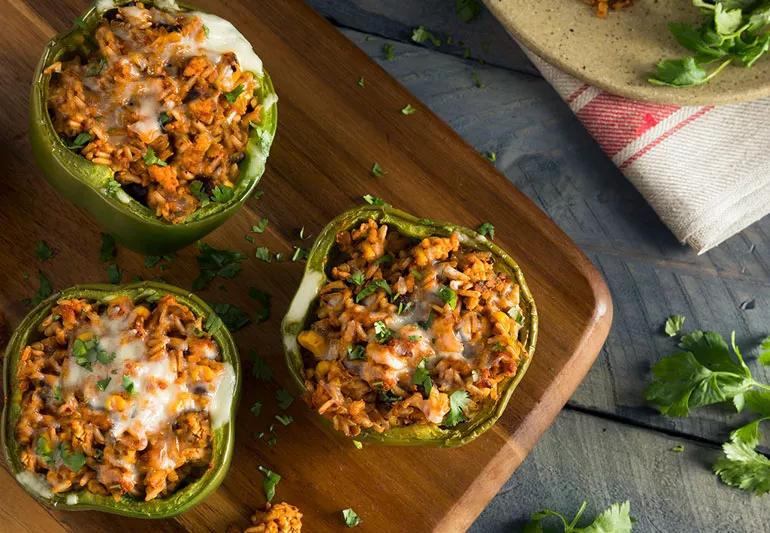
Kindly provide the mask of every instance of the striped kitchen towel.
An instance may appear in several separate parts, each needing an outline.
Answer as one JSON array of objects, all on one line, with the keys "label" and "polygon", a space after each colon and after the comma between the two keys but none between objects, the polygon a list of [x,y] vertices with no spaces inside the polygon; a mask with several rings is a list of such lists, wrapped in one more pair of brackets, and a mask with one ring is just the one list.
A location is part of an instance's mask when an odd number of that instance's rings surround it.
[{"label": "striped kitchen towel", "polygon": [[658,215],[682,243],[686,243],[701,254],[770,213],[770,126],[770,99],[723,106],[678,106],[638,102],[603,92],[568,75],[535,56],[527,54],[547,81],[554,87],[605,152],[652,206]]}]

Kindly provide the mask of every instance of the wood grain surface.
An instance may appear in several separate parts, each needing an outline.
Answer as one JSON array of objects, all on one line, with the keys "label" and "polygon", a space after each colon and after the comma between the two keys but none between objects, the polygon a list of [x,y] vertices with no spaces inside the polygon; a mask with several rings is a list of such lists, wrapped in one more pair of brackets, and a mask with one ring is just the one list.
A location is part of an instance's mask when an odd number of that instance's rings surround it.
[{"label": "wood grain surface", "polygon": [[[263,504],[259,464],[282,474],[276,501],[288,501],[302,508],[309,531],[341,530],[340,510],[352,506],[364,520],[361,531],[464,531],[512,473],[562,407],[590,367],[609,329],[612,311],[608,290],[592,265],[557,226],[468,145],[341,34],[300,1],[221,3],[209,0],[199,6],[233,21],[254,45],[274,79],[279,95],[279,130],[262,187],[265,196],[250,201],[232,220],[205,240],[212,245],[245,251],[251,258],[235,280],[213,285],[201,295],[211,302],[227,302],[252,310],[245,288],[252,286],[268,291],[273,297],[272,316],[268,323],[250,326],[235,334],[245,362],[251,348],[271,362],[277,384],[265,386],[246,373],[238,422],[236,454],[225,484],[204,503],[174,520],[145,522],[90,512],[74,513],[48,511],[36,504],[3,472],[0,516],[12,517],[14,531],[69,530],[223,531],[229,524],[245,525],[252,509]],[[496,240],[519,261],[536,298],[541,318],[541,332],[535,359],[501,421],[488,433],[463,449],[446,450],[367,447],[360,451],[332,433],[297,400],[288,410],[296,421],[287,427],[277,424],[278,443],[272,448],[255,436],[271,424],[278,384],[287,381],[278,334],[279,321],[301,275],[302,263],[263,263],[253,258],[254,247],[243,239],[261,215],[269,218],[270,226],[256,244],[290,254],[293,246],[309,246],[297,236],[300,226],[313,235],[335,214],[357,203],[369,192],[416,214],[475,226],[486,220],[496,224]],[[5,102],[0,117],[4,191],[0,197],[0,271],[3,281],[0,305],[12,327],[27,310],[22,300],[36,291],[38,268],[47,274],[56,288],[106,279],[106,265],[98,260],[99,231],[86,215],[59,199],[43,180],[31,159],[26,133],[29,80],[45,40],[67,27],[87,5],[79,0],[55,1],[9,0],[0,9],[8,30],[0,33],[0,61]],[[142,257],[121,247],[117,259],[125,279],[158,277],[187,288],[197,274],[192,247],[181,251],[167,270],[144,269]],[[56,257],[42,265],[34,259],[35,242],[44,239],[56,250]],[[387,171],[384,179],[371,177],[369,170],[375,160]],[[267,406],[257,419],[248,410],[257,398]],[[408,117],[399,111],[408,103],[418,110]],[[363,89],[356,82],[362,75],[366,81]]]},{"label": "wood grain surface", "polygon": [[[757,341],[770,333],[770,217],[765,218],[701,257],[678,243],[642,198],[600,149],[552,88],[540,76],[490,13],[484,10],[470,23],[463,23],[446,0],[308,0],[316,8],[480,152],[495,151],[496,167],[564,230],[602,272],[614,297],[614,320],[608,340],[586,379],[548,432],[469,530],[473,533],[511,533],[534,511],[547,507],[569,513],[587,498],[590,515],[616,501],[630,499],[635,532],[770,531],[767,497],[751,496],[720,483],[709,470],[730,430],[741,424],[739,416],[720,406],[698,410],[685,419],[666,418],[646,404],[641,393],[650,378],[649,366],[674,350],[675,343],[662,332],[662,323],[671,312],[686,315],[685,329],[713,329],[727,336],[733,328],[750,361],[755,358]],[[410,35],[420,25],[442,38],[442,44],[414,43]],[[755,377],[770,382],[770,368],[749,362]],[[386,42],[395,48],[395,59],[387,62],[381,49]],[[685,453],[670,452],[675,444],[685,445]]]}]

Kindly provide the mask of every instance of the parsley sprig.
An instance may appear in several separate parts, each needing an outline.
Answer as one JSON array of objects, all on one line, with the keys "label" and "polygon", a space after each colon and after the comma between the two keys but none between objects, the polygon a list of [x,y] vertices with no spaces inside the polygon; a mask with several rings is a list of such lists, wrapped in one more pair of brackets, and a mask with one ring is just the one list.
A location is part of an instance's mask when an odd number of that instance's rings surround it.
[{"label": "parsley sprig", "polygon": [[[732,432],[729,441],[723,445],[724,456],[714,464],[713,470],[726,484],[759,494],[770,492],[770,459],[756,450],[761,438],[760,425],[770,418],[770,385],[755,380],[735,340],[735,332],[732,333],[730,347],[722,336],[715,332],[705,332],[696,330],[681,337],[679,345],[681,350],[658,361],[652,368],[654,378],[645,392],[646,399],[654,404],[664,415],[678,417],[687,416],[691,410],[708,405],[731,402],[737,412],[747,410],[757,415],[755,419]],[[761,343],[758,361],[763,364],[770,363],[770,336]]]},{"label": "parsley sprig", "polygon": [[734,63],[749,68],[770,49],[770,34],[766,31],[770,21],[770,8],[763,0],[693,0],[693,5],[699,9],[702,19],[700,26],[696,27],[687,23],[675,22],[669,24],[669,30],[681,46],[691,51],[693,55],[675,59],[665,59],[659,62],[654,73],[648,80],[651,84],[679,87],[699,85],[706,83],[729,65]]}]

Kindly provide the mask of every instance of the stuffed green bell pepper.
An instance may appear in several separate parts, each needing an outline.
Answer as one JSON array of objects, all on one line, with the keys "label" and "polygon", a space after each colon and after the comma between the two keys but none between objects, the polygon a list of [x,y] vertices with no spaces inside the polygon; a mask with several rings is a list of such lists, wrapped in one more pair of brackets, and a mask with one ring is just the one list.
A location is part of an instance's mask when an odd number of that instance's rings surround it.
[{"label": "stuffed green bell pepper", "polygon": [[537,332],[537,311],[520,268],[506,252],[483,236],[465,227],[418,218],[386,205],[356,208],[339,215],[322,231],[309,254],[305,274],[282,325],[287,364],[296,385],[309,405],[343,434],[354,439],[397,445],[459,446],[470,441],[491,427],[502,413],[534,354]]},{"label": "stuffed green bell pepper", "polygon": [[36,71],[31,91],[30,136],[33,153],[49,183],[91,216],[123,244],[142,253],[156,255],[178,249],[206,235],[232,216],[253,192],[262,175],[277,125],[277,98],[270,78],[246,38],[228,21],[168,0],[142,3],[119,0],[100,0],[77,20],[74,28],[48,42]]},{"label": "stuffed green bell pepper", "polygon": [[214,491],[227,473],[234,445],[234,421],[240,384],[239,358],[233,339],[217,315],[202,300],[187,291],[163,283],[143,282],[127,285],[82,285],[63,290],[36,306],[16,329],[5,352],[3,375],[6,396],[2,414],[2,443],[9,470],[31,495],[47,506],[62,510],[92,510],[143,518],[165,518],[185,511]]}]

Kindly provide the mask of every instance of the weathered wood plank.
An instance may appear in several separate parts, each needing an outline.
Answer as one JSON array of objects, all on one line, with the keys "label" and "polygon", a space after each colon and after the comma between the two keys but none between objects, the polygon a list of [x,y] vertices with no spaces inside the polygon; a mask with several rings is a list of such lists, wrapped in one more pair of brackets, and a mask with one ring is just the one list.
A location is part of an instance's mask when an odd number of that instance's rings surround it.
[{"label": "weathered wood plank", "polygon": [[[582,500],[590,502],[585,516],[592,517],[614,502],[630,500],[635,532],[696,532],[717,531],[726,533],[770,530],[770,516],[765,499],[752,496],[722,484],[708,469],[721,452],[717,449],[568,410],[562,412],[557,421],[472,527],[470,533],[508,533],[519,530],[533,512],[547,507],[572,516]],[[684,451],[680,453],[671,450],[676,445],[684,445]]]},{"label": "weathered wood plank", "polygon": [[[677,313],[687,315],[686,328],[714,329],[727,336],[735,328],[739,342],[746,346],[745,353],[770,331],[770,220],[764,219],[702,257],[678,243],[639,194],[607,158],[545,80],[489,66],[485,66],[409,44],[394,42],[395,60],[385,61],[381,56],[383,40],[346,29],[345,33],[481,152],[496,151],[496,167],[550,215],[577,242],[604,274],[614,295],[615,317],[612,332],[598,361],[572,401],[575,405],[613,414],[656,427],[688,433],[716,441],[724,439],[736,416],[727,410],[712,409],[699,412],[687,419],[663,418],[645,404],[641,393],[649,378],[648,368],[654,361],[673,350],[675,344],[660,330],[668,314]],[[756,376],[770,381],[770,370],[754,366]],[[470,74],[475,70],[485,86],[477,88]],[[741,310],[741,304],[753,300],[754,308]]]}]

